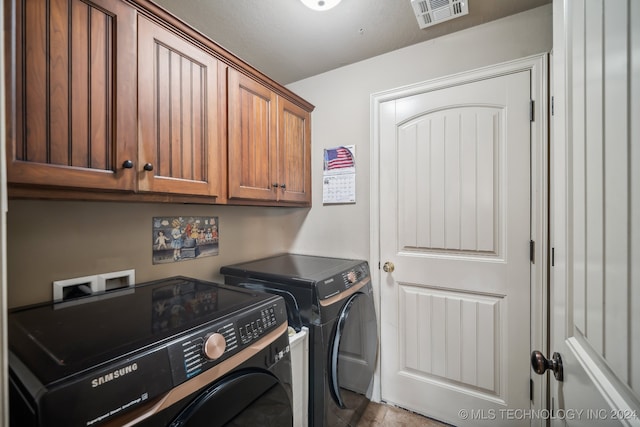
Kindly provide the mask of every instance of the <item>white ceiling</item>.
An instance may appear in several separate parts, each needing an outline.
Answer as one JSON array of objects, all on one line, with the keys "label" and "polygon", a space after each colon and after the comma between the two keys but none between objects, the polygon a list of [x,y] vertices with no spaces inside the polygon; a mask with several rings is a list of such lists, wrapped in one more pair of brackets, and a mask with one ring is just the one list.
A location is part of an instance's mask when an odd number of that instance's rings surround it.
[{"label": "white ceiling", "polygon": [[278,82],[285,85],[317,74],[388,52],[543,5],[552,0],[468,0],[469,14],[425,29],[420,29],[409,0],[344,0],[332,10],[320,12],[309,9],[298,0],[153,0],[158,4],[193,26],[225,48]]}]

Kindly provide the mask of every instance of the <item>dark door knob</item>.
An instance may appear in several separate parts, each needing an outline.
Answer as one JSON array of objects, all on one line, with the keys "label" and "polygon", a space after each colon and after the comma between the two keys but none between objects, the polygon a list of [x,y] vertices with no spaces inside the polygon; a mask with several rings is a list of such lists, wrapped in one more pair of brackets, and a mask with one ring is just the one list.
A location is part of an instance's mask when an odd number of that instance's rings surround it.
[{"label": "dark door knob", "polygon": [[153,165],[150,163],[146,163],[143,167],[144,170],[147,171],[152,171],[153,169]]},{"label": "dark door knob", "polygon": [[561,355],[559,353],[555,352],[550,360],[545,358],[545,357],[541,352],[536,350],[532,352],[531,357],[531,364],[533,371],[540,375],[544,374],[548,370],[553,371],[555,379],[559,381],[563,381],[563,367]]},{"label": "dark door knob", "polygon": [[133,168],[133,162],[130,160],[125,160],[122,165],[122,167],[126,169],[130,169]]}]

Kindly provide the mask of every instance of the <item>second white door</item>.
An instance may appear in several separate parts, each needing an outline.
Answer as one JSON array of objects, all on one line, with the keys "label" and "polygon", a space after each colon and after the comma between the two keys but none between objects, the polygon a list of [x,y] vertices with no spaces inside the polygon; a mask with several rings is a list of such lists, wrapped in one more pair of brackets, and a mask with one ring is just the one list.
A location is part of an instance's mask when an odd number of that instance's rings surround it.
[{"label": "second white door", "polygon": [[381,272],[381,392],[383,400],[455,425],[528,425],[530,420],[506,411],[530,408],[530,318],[531,142],[530,119],[531,77],[527,70],[448,87],[383,103],[380,110],[380,258],[390,272]]}]

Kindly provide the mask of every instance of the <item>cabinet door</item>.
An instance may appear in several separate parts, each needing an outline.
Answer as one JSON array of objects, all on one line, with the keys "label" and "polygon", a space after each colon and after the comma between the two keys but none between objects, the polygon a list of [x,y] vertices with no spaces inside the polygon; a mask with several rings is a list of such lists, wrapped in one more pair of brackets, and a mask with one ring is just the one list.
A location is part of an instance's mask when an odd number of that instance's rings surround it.
[{"label": "cabinet door", "polygon": [[138,20],[138,82],[139,88],[138,109],[140,125],[139,155],[137,169],[139,176],[138,190],[156,192],[211,196],[219,196],[220,148],[221,139],[218,132],[218,61],[210,54],[158,24],[140,16]]},{"label": "cabinet door", "polygon": [[277,155],[276,114],[277,116],[276,96],[272,91],[233,69],[229,69],[228,76],[228,128],[229,132],[228,151],[228,194],[230,199],[237,198],[260,200],[276,200],[277,172]]},{"label": "cabinet door", "polygon": [[283,98],[278,98],[278,181],[279,185],[278,194],[279,201],[311,203],[311,170],[310,113],[302,108]]},{"label": "cabinet door", "polygon": [[90,3],[80,0],[5,1],[6,15],[12,19],[15,31],[5,34],[7,53],[7,175],[10,183],[105,189],[134,189],[136,173],[124,166],[134,159],[136,143],[135,10],[119,0],[94,0]]}]

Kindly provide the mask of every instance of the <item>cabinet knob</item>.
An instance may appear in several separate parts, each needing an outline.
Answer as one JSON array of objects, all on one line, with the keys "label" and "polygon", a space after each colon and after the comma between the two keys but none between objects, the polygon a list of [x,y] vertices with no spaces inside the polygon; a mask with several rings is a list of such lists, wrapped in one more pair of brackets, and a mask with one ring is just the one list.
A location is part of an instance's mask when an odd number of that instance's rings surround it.
[{"label": "cabinet knob", "polygon": [[282,183],[284,184],[280,184],[280,186],[283,190],[286,189],[286,184]]},{"label": "cabinet knob", "polygon": [[125,160],[122,165],[122,167],[126,169],[130,169],[133,168],[134,163],[130,160]]},{"label": "cabinet knob", "polygon": [[279,187],[279,184],[278,183],[274,183],[273,182],[272,187],[277,188]]},{"label": "cabinet knob", "polygon": [[144,170],[147,171],[152,171],[153,169],[153,165],[150,163],[146,163],[143,167]]}]

